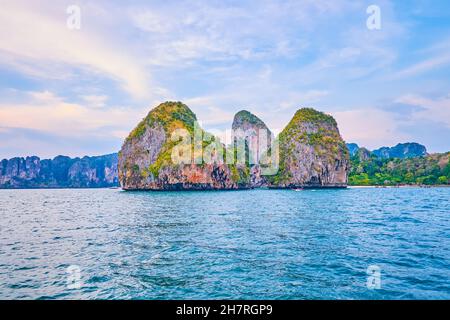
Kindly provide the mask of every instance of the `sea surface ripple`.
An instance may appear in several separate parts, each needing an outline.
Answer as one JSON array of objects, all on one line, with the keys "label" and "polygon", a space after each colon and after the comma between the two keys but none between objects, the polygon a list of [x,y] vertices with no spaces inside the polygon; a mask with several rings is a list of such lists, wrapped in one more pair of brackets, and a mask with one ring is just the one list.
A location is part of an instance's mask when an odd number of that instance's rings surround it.
[{"label": "sea surface ripple", "polygon": [[[450,299],[450,188],[351,188],[344,190],[267,190],[192,192],[127,192],[109,189],[12,190],[0,190],[0,298],[9,299]],[[367,287],[368,270],[374,266],[380,270],[380,289]],[[74,289],[73,275],[67,272],[72,265],[80,271]]]}]

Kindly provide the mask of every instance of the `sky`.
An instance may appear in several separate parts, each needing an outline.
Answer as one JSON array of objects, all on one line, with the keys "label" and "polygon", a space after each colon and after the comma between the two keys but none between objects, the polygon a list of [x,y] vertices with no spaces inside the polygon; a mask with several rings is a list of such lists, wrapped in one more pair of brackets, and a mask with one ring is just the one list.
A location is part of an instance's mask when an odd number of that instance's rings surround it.
[{"label": "sky", "polygon": [[[49,159],[57,155],[77,156],[106,154],[118,151],[129,132],[153,107],[167,100],[182,101],[190,107],[207,130],[222,130],[230,128],[235,113],[245,108],[261,118],[274,131],[281,130],[300,107],[312,107],[335,116],[343,139],[372,149],[404,142],[424,143],[430,153],[450,151],[450,0],[352,1],[348,0],[162,1],[0,0],[0,158],[34,155]],[[379,8],[378,28],[368,27],[367,22],[374,21],[373,11],[367,9],[371,4]],[[79,21],[75,12],[67,9],[75,5],[79,10]]]}]

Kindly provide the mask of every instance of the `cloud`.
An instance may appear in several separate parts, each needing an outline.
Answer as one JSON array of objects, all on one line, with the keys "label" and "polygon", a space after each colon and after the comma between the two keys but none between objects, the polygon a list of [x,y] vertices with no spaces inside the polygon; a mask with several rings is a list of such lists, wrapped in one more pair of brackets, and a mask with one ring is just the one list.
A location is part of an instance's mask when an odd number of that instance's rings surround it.
[{"label": "cloud", "polygon": [[399,122],[393,118],[392,113],[377,109],[378,108],[364,108],[360,109],[332,112],[338,124],[340,132],[345,141],[350,142],[355,142],[370,149],[375,149],[381,146],[389,146],[394,145],[401,141],[405,141],[411,138],[410,136],[405,134],[399,130]]},{"label": "cloud", "polygon": [[153,10],[132,10],[131,13],[132,21],[135,27],[147,32],[157,33],[161,33],[168,32],[172,30],[174,25],[172,20],[166,19],[160,15],[156,14]]},{"label": "cloud", "polygon": [[131,130],[135,125],[148,111],[143,109],[130,112],[130,108],[126,107],[117,107],[111,106],[107,108],[95,108],[75,103],[69,102],[49,91],[43,91],[39,92],[29,92],[22,95],[26,97],[26,101],[16,103],[0,102],[0,127],[7,128],[20,128],[38,131],[57,135],[61,137],[83,137],[87,139],[94,137],[113,137],[117,139],[124,139],[123,133]]},{"label": "cloud", "polygon": [[[127,11],[131,24],[141,31],[140,37],[147,40],[148,46],[152,53],[148,60],[151,64],[164,66],[196,61],[200,59],[210,61],[227,61],[246,60],[257,61],[262,59],[280,57],[289,58],[296,57],[308,48],[310,42],[305,40],[307,32],[314,28],[317,24],[323,23],[332,16],[341,15],[349,8],[355,7],[347,1],[337,0],[332,2],[326,1],[298,1],[294,0],[282,1],[265,0],[256,2],[250,1],[244,1],[236,3],[206,2],[178,2],[154,3],[134,6]],[[305,36],[300,35],[304,32]]]},{"label": "cloud", "polygon": [[412,52],[408,52],[410,56],[415,57],[414,62],[408,66],[401,69],[393,73],[391,77],[393,79],[400,79],[417,76],[426,73],[438,70],[444,67],[448,67],[450,64],[450,38],[447,37],[443,39],[441,38],[437,41],[426,46],[422,46]]},{"label": "cloud", "polygon": [[108,98],[106,95],[85,95],[81,97],[86,103],[87,105],[88,106],[96,108],[100,108],[104,107],[106,102],[107,102]]},{"label": "cloud", "polygon": [[318,103],[323,98],[329,95],[329,92],[326,90],[310,90],[303,92],[291,92],[286,95],[282,97],[278,108],[276,108],[280,111],[284,111],[288,109],[299,108],[301,104],[301,106],[309,106]]},{"label": "cloud", "polygon": [[213,126],[230,123],[233,119],[234,113],[220,107],[220,98],[212,96],[206,96],[202,97],[197,97],[183,100],[197,115],[198,120],[203,127],[203,125],[209,128]]},{"label": "cloud", "polygon": [[[415,64],[397,72],[393,76],[393,78],[396,79],[414,76],[430,71],[435,70],[440,67],[446,66],[450,64],[450,54],[444,53],[425,60]],[[447,50],[450,50],[448,47]]]},{"label": "cloud", "polygon": [[391,146],[401,142],[417,142],[425,144],[430,152],[443,152],[448,151],[448,140],[441,139],[441,134],[446,135],[450,130],[450,95],[437,98],[424,97],[419,95],[408,94],[398,98],[393,101],[389,108],[364,108],[332,112],[338,123],[340,131],[344,139],[349,142],[355,142],[370,149],[374,149],[383,146]]},{"label": "cloud", "polygon": [[92,136],[89,140],[82,137],[63,137],[58,134],[54,134],[38,130],[19,128],[0,128],[0,141],[3,141],[0,145],[0,159],[18,157],[24,157],[32,155],[36,155],[42,158],[52,158],[58,155],[64,155],[76,157],[108,154],[119,149],[121,144],[118,140],[113,137],[100,137]]},{"label": "cloud", "polygon": [[185,98],[182,100],[197,113],[199,120],[203,121],[206,127],[216,126],[224,128],[230,127],[235,113],[243,109],[245,109],[257,115],[273,130],[280,130],[285,126],[298,108],[308,106],[312,106],[319,103],[331,93],[327,90],[317,88],[313,89],[299,90],[286,83],[284,79],[280,79],[278,74],[274,74],[271,66],[265,66],[254,72],[240,72],[238,77],[233,78],[218,90],[205,95],[199,95]]},{"label": "cloud", "polygon": [[425,120],[432,121],[436,123],[441,123],[450,128],[450,95],[445,97],[437,98],[429,98],[418,95],[410,94],[399,98],[394,102],[416,107],[421,107],[419,108],[414,108],[411,113],[409,117],[410,121],[414,121],[419,122]]},{"label": "cloud", "polygon": [[71,75],[71,68],[79,68],[89,73],[93,76],[100,73],[118,82],[122,88],[135,97],[140,99],[149,97],[150,87],[149,77],[144,71],[142,67],[129,53],[130,52],[107,41],[108,37],[89,28],[82,21],[81,30],[69,30],[66,26],[66,18],[65,7],[61,5],[59,14],[52,14],[52,10],[47,10],[49,5],[19,1],[10,1],[2,4],[2,9],[0,13],[0,50],[1,58],[0,63],[8,65],[32,77],[55,78],[65,78]]},{"label": "cloud", "polygon": [[[3,95],[0,101],[0,132],[16,132],[30,137],[35,133],[69,140],[81,147],[83,141],[120,141],[153,106],[168,98],[185,102],[193,109],[207,128],[228,128],[236,112],[244,108],[258,115],[273,129],[282,129],[299,107],[308,106],[337,115],[339,125],[346,139],[376,147],[419,137],[409,129],[425,121],[448,127],[448,98],[426,98],[426,90],[440,94],[448,88],[448,77],[414,80],[414,84],[403,79],[441,68],[449,63],[448,46],[438,33],[430,37],[429,30],[415,30],[407,11],[395,15],[406,6],[382,0],[377,3],[382,9],[382,30],[370,31],[365,25],[367,1],[290,0],[232,1],[133,1],[126,4],[116,1],[78,1],[82,11],[82,27],[78,32],[66,29],[66,3],[38,0],[32,1],[18,0],[2,3],[0,14],[0,70],[6,74],[0,81],[0,91],[16,90],[15,94]],[[398,96],[407,113],[387,109],[384,102]],[[399,81],[386,77],[397,73]],[[430,22],[415,17],[426,27]],[[430,40],[438,44],[429,47]]]}]

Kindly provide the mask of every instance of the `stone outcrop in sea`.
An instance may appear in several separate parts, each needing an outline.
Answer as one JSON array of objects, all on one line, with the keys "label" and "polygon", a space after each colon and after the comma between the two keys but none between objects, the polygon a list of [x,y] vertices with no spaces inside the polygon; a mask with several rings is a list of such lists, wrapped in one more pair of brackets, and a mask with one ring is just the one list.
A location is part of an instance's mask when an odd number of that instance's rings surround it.
[{"label": "stone outcrop in sea", "polygon": [[[152,110],[127,137],[119,154],[119,181],[124,190],[192,190],[235,189],[251,188],[264,186],[276,188],[329,187],[345,187],[347,183],[347,174],[349,157],[347,148],[339,133],[335,120],[330,116],[312,109],[300,109],[275,142],[266,125],[259,118],[246,111],[238,112],[233,122],[234,135],[231,147],[224,145],[214,137],[198,127],[196,115],[182,102],[165,102]],[[274,164],[278,167],[274,174],[266,175],[261,169],[260,161],[270,159],[275,150],[273,146],[279,144],[279,163]],[[244,141],[247,152],[244,161],[238,161],[239,155],[238,141]],[[267,140],[260,141],[260,132],[268,132]],[[181,142],[186,142],[180,147]]]},{"label": "stone outcrop in sea", "polygon": [[349,164],[349,152],[345,143],[341,137],[335,119],[331,116],[310,108],[302,108],[296,112],[293,118],[279,135],[279,152],[280,158],[279,165],[279,169],[276,175],[268,176],[269,186],[277,188],[334,187],[346,187]]},{"label": "stone outcrop in sea", "polygon": [[[123,189],[128,190],[205,190],[250,188],[248,168],[239,168],[233,164],[225,164],[220,150],[225,147],[211,135],[198,127],[196,115],[185,105],[180,102],[165,102],[153,109],[137,126],[126,139],[119,154],[119,180]],[[189,140],[187,146],[181,149],[177,146],[183,138]],[[181,160],[174,162],[174,157],[180,156]],[[209,155],[209,161],[205,161],[205,154]],[[183,154],[178,153],[183,149]],[[204,140],[210,140],[207,144]]]}]

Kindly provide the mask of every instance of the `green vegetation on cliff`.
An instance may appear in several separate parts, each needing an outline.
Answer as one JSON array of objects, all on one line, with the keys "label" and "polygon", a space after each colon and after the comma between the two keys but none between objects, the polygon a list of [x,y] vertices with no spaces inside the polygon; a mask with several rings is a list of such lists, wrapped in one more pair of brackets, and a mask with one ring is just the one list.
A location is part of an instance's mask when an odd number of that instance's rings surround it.
[{"label": "green vegetation on cliff", "polygon": [[194,124],[197,119],[194,113],[186,105],[181,102],[172,102],[168,101],[163,103],[152,109],[149,113],[130,133],[126,140],[128,140],[141,137],[149,127],[157,123],[161,124],[165,130],[169,134],[175,130],[181,128],[183,128],[193,133],[194,128]]},{"label": "green vegetation on cliff", "polygon": [[337,129],[337,123],[333,117],[322,112],[320,112],[311,108],[302,108],[297,111],[292,119],[279,135],[280,143],[282,143],[294,136],[297,142],[301,143],[305,143],[316,147],[321,146],[327,148],[332,147],[334,152],[340,151],[337,148],[346,153],[347,148],[344,141],[341,138]]},{"label": "green vegetation on cliff", "polygon": [[425,156],[405,159],[393,158],[395,159],[381,159],[372,154],[366,159],[362,159],[357,154],[351,158],[351,168],[349,176],[349,185],[401,185],[405,184],[412,185],[438,185],[449,184],[450,178],[450,152],[443,154],[433,154]]},{"label": "green vegetation on cliff", "polygon": [[[237,148],[231,145],[225,148],[225,158],[228,163],[228,167],[230,168],[232,180],[239,185],[249,185],[251,176],[250,173],[250,165],[248,156],[245,157],[245,163],[239,163]],[[245,154],[248,155],[249,149],[247,144],[245,141]],[[229,159],[232,159],[231,164]]]},{"label": "green vegetation on cliff", "polygon": [[151,174],[157,178],[161,168],[167,165],[171,165],[172,148],[179,142],[175,141],[171,141],[171,134],[178,129],[185,129],[192,135],[194,131],[194,125],[197,120],[196,115],[192,112],[188,106],[180,102],[173,102],[169,101],[160,104],[149,112],[147,116],[131,131],[125,142],[142,137],[146,130],[159,124],[163,127],[166,134],[166,142],[159,154],[155,162],[147,168],[133,168],[135,172],[139,172],[145,178]]},{"label": "green vegetation on cliff", "polygon": [[328,160],[329,163],[333,163],[336,158],[348,158],[348,150],[338,131],[335,119],[331,116],[311,108],[302,108],[297,111],[294,116],[278,137],[280,146],[280,160],[278,173],[274,176],[268,178],[273,184],[279,184],[288,181],[293,177],[288,167],[288,162],[294,158],[298,157],[297,153],[299,152],[298,148],[299,144],[313,147],[316,156]]},{"label": "green vegetation on cliff", "polygon": [[[184,104],[180,102],[165,102],[152,109],[146,117],[137,126],[130,134],[125,143],[133,139],[138,139],[142,137],[146,130],[159,124],[163,127],[166,134],[166,141],[162,147],[156,159],[152,164],[145,168],[141,168],[135,165],[131,170],[146,179],[150,175],[157,179],[162,169],[166,167],[176,166],[177,164],[172,163],[172,156],[173,148],[179,144],[179,141],[172,141],[172,133],[178,129],[184,129],[188,131],[191,139],[197,134],[201,146],[196,146],[203,151],[212,143],[219,143],[214,136],[199,128],[194,132],[197,119],[194,113]],[[232,173],[232,177],[235,182],[239,184],[244,184],[249,182],[249,168],[243,167],[232,164],[229,166]],[[192,148],[191,153],[193,161],[196,151],[192,140],[191,141]],[[198,161],[193,162],[201,167],[205,165],[204,159],[202,159],[199,164]]]},{"label": "green vegetation on cliff", "polygon": [[[122,187],[127,189],[214,188],[245,188],[271,184],[262,176],[268,176],[278,187],[289,187],[299,185],[330,186],[346,186],[348,161],[347,150],[339,134],[335,120],[330,116],[309,108],[299,110],[279,138],[281,159],[279,173],[275,176],[270,176],[276,169],[276,163],[270,163],[279,156],[272,157],[271,152],[261,155],[261,159],[271,158],[271,161],[263,161],[263,165],[255,166],[247,156],[255,140],[259,139],[260,129],[266,129],[270,133],[264,122],[250,112],[243,110],[236,115],[233,124],[234,129],[242,129],[244,133],[250,130],[256,131],[259,135],[251,134],[250,142],[245,139],[245,161],[237,160],[236,148],[227,148],[219,141],[196,125],[196,116],[188,107],[180,102],[165,102],[153,109],[136,127],[125,140],[119,158],[119,176]],[[191,137],[179,136],[183,132],[177,132],[178,139],[172,134],[178,129],[185,129]],[[242,141],[235,139],[233,145],[239,143],[241,149]],[[181,161],[172,161],[178,155],[182,157]],[[180,140],[184,140],[185,145],[179,145]]]},{"label": "green vegetation on cliff", "polygon": [[235,114],[233,124],[233,130],[237,126],[244,122],[247,122],[262,128],[267,128],[266,124],[260,119],[256,116],[250,112],[246,110],[242,110]]},{"label": "green vegetation on cliff", "polygon": [[302,108],[296,111],[294,116],[284,130],[290,130],[294,126],[299,123],[303,122],[318,123],[318,122],[322,123],[326,123],[332,126],[337,127],[337,123],[333,117],[329,115],[311,108]]}]

